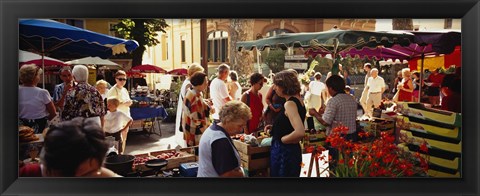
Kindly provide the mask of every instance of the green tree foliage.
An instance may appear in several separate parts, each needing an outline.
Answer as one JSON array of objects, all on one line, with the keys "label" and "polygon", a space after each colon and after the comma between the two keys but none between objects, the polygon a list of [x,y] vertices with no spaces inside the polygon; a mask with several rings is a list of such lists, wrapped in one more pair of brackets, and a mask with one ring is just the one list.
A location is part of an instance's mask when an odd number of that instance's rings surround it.
[{"label": "green tree foliage", "polygon": [[160,31],[165,33],[166,31],[164,29],[169,26],[164,19],[120,19],[120,22],[114,25],[114,30],[121,36],[125,39],[132,39],[137,41],[139,45],[137,49],[132,52],[132,65],[134,66],[142,64],[143,54],[147,47],[155,46],[161,42],[157,39],[158,33],[156,33]]},{"label": "green tree foliage", "polygon": [[330,59],[322,57],[320,55],[316,57],[315,60],[316,61],[318,62],[318,65],[314,67],[315,72],[319,72],[325,75],[330,71],[333,64],[333,61]]},{"label": "green tree foliage", "polygon": [[265,56],[267,57],[264,60],[264,61],[272,71],[274,73],[284,70],[285,55],[285,51],[281,50],[282,49],[279,49],[275,50],[270,50],[269,52],[265,51],[262,53],[262,57]]}]

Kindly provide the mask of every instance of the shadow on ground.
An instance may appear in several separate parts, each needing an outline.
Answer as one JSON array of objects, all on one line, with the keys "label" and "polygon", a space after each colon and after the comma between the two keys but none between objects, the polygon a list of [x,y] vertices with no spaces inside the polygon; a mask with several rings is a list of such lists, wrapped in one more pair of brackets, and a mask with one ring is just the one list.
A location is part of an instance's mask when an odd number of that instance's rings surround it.
[{"label": "shadow on ground", "polygon": [[[174,135],[175,123],[163,123],[162,121],[161,126],[161,136],[154,134],[143,134],[129,133],[126,145],[125,154],[130,154],[132,155],[141,154],[154,151],[166,150],[169,146],[172,150],[177,146]],[[155,133],[160,133],[157,125],[156,127]]]}]

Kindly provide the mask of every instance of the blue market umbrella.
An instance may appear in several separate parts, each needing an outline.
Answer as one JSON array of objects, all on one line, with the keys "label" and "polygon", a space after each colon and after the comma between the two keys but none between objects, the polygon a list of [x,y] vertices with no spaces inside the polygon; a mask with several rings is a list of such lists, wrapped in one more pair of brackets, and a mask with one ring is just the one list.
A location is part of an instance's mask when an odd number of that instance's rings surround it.
[{"label": "blue market umbrella", "polygon": [[77,57],[96,56],[103,58],[107,58],[113,55],[122,53],[131,52],[139,46],[137,42],[133,40],[127,40],[106,35],[87,30],[52,20],[44,19],[23,19],[19,21],[19,29],[20,39],[19,48],[25,50],[32,51],[44,56],[46,55],[57,58],[62,57],[73,56]]}]

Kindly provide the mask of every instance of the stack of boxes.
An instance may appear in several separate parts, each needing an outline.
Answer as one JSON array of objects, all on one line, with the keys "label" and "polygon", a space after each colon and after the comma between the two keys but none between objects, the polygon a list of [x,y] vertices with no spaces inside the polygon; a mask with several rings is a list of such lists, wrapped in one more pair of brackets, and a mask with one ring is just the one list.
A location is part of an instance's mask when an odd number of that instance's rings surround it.
[{"label": "stack of boxes", "polygon": [[233,144],[238,151],[241,159],[241,164],[244,169],[245,173],[250,177],[268,177],[269,173],[270,155],[270,146],[262,146],[264,147],[252,146],[244,142],[237,140],[233,140]]},{"label": "stack of boxes", "polygon": [[[461,114],[440,110],[425,108],[423,104],[419,103],[401,102],[397,105],[398,112],[402,114],[397,117],[397,136],[402,136],[397,138],[398,146],[411,153],[419,152],[425,157],[429,156],[429,166],[428,175],[434,177],[460,177],[461,169],[462,140],[461,135]],[[426,154],[420,151],[420,146],[423,142],[427,142],[428,152]]]},{"label": "stack of boxes", "polygon": [[325,145],[326,135],[325,131],[315,131],[310,132],[307,130],[305,130],[305,136],[303,140],[301,142],[301,146],[303,151],[309,147],[312,146],[314,147],[323,146]]},{"label": "stack of boxes", "polygon": [[361,138],[360,137],[361,141],[368,142],[372,140],[380,137],[382,132],[386,132],[389,134],[394,134],[395,126],[395,120],[387,119],[377,118],[373,120],[357,121],[358,132],[359,131],[361,131],[367,133],[367,131],[370,135],[370,137],[366,138]]}]

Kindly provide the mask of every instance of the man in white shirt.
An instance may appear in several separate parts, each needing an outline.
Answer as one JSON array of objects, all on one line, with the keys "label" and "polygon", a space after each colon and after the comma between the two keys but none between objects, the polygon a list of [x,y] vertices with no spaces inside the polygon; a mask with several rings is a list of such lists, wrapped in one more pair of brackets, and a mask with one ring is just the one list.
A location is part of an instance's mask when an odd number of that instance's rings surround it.
[{"label": "man in white shirt", "polygon": [[366,102],[366,114],[371,117],[372,117],[373,110],[372,106],[373,104],[374,108],[378,108],[380,105],[382,97],[383,92],[385,91],[386,87],[384,80],[382,77],[378,76],[378,69],[375,68],[371,70],[371,77],[368,78],[366,87],[367,89],[368,94]]},{"label": "man in white shirt", "polygon": [[364,70],[366,74],[364,81],[364,89],[363,89],[361,97],[359,103],[360,101],[361,106],[362,106],[364,111],[366,112],[367,111],[366,102],[368,94],[367,86],[368,78],[370,77],[371,65],[370,63],[365,63],[364,66]]},{"label": "man in white shirt", "polygon": [[210,87],[210,96],[212,100],[214,108],[215,108],[215,113],[213,114],[213,118],[215,122],[219,122],[219,113],[221,109],[227,102],[232,100],[231,96],[229,94],[228,89],[226,83],[226,81],[230,73],[230,67],[226,64],[222,64],[217,68],[218,72],[217,71],[218,76],[211,82]]}]

